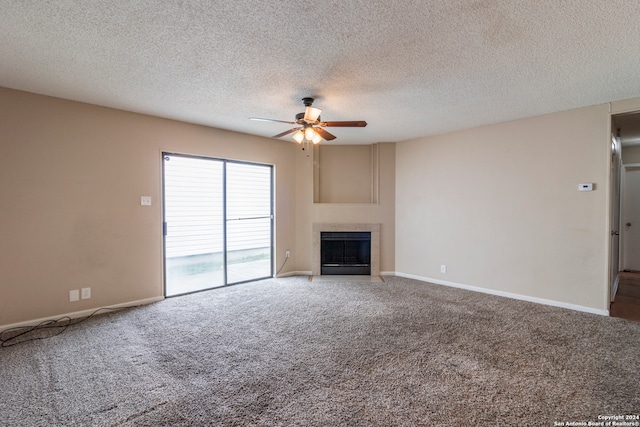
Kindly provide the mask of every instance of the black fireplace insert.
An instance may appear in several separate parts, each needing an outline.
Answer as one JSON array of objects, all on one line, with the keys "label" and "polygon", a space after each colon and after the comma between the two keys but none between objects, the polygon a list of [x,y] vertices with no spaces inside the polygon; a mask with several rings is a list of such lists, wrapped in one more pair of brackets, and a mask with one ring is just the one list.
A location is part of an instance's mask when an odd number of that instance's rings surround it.
[{"label": "black fireplace insert", "polygon": [[371,232],[321,232],[321,275],[371,275]]}]

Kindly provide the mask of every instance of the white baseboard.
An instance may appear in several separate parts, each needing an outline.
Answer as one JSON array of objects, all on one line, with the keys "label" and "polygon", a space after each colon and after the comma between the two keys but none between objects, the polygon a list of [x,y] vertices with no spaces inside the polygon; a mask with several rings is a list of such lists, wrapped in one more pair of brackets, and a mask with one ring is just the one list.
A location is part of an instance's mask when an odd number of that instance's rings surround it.
[{"label": "white baseboard", "polygon": [[0,326],[0,331],[4,331],[8,329],[36,326],[44,322],[50,321],[52,322],[58,319],[68,317],[72,319],[86,317],[90,315],[101,308],[110,309],[124,308],[150,304],[163,300],[163,296],[155,297],[107,306],[99,307],[68,313],[61,314],[56,316],[52,316],[44,318],[34,319],[17,323]]},{"label": "white baseboard", "polygon": [[493,295],[531,302],[546,305],[563,308],[605,316],[609,316],[609,311],[578,305],[552,300],[534,297],[513,293],[496,290],[441,280],[437,279],[396,272],[395,275],[425,282],[452,287]]}]

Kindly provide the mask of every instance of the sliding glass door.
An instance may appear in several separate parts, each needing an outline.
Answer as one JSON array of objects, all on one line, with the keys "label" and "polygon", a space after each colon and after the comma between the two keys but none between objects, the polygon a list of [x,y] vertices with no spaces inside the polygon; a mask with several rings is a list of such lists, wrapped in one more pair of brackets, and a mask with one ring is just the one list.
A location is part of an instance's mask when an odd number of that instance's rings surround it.
[{"label": "sliding glass door", "polygon": [[164,238],[165,260],[165,292],[167,296],[190,292],[225,285],[224,258],[224,162],[172,155],[164,155]]},{"label": "sliding glass door", "polygon": [[164,153],[163,158],[164,206],[165,294],[169,296],[181,294],[264,278],[272,276],[273,205],[272,190],[272,166]]},{"label": "sliding glass door", "polygon": [[272,168],[261,165],[228,162],[226,169],[226,193],[227,279],[229,283],[236,283],[272,275],[271,265],[272,251],[272,221],[271,172]]}]

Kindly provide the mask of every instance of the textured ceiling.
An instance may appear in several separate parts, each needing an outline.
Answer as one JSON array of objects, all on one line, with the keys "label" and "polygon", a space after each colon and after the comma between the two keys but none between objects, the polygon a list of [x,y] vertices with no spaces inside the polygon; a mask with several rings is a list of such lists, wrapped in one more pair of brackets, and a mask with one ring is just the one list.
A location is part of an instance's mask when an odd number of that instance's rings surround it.
[{"label": "textured ceiling", "polygon": [[271,1],[117,0],[0,0],[0,86],[139,112],[268,137],[290,128],[288,124],[248,121],[251,116],[290,120],[303,109],[301,97],[316,96],[314,106],[323,109],[322,120],[367,120],[367,128],[331,128],[339,143],[352,144],[397,141],[622,99],[640,96],[640,2],[633,0],[497,0],[475,1],[433,0],[360,1],[288,0]]}]

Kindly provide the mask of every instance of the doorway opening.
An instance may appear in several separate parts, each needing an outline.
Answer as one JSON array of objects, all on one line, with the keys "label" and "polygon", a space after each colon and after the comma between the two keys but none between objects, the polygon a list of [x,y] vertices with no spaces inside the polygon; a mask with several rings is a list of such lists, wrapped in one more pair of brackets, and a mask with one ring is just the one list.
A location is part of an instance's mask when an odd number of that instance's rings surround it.
[{"label": "doorway opening", "polygon": [[632,112],[612,116],[612,134],[611,199],[611,298],[610,315],[636,320],[640,318],[640,267],[640,112]]},{"label": "doorway opening", "polygon": [[172,153],[163,153],[163,216],[165,287],[165,296],[174,296],[223,286],[268,278],[273,275],[273,167],[269,165],[184,155]]}]

